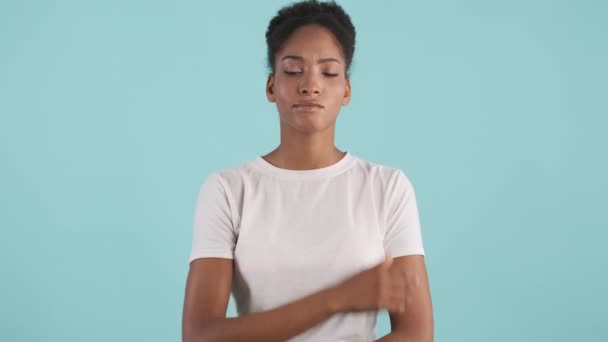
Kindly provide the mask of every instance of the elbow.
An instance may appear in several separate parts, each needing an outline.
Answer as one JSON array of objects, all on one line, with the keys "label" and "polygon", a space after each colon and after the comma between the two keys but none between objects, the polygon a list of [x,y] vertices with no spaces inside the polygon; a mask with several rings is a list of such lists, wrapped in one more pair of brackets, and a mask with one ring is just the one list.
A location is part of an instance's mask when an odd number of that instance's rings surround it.
[{"label": "elbow", "polygon": [[182,329],[182,342],[197,342],[208,341],[208,340],[205,336],[205,332],[203,328],[194,326],[195,325],[189,324],[191,325],[184,325]]},{"label": "elbow", "polygon": [[395,338],[390,341],[417,342],[434,342],[434,337],[433,330],[425,329],[420,331],[402,330],[394,330],[389,334]]},{"label": "elbow", "polygon": [[182,342],[219,342],[221,334],[214,333],[215,320],[206,320],[202,322],[200,321],[195,322],[189,321],[185,321],[182,325]]}]

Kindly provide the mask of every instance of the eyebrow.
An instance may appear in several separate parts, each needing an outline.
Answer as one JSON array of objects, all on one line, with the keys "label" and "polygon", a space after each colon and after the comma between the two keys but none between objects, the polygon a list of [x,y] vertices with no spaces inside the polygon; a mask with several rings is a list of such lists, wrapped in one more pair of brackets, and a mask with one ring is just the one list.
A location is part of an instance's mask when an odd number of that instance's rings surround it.
[{"label": "eyebrow", "polygon": [[[340,61],[334,58],[322,58],[324,59],[319,59],[318,63],[335,62],[339,63],[340,65]],[[283,57],[282,60],[288,59],[292,59],[300,61],[304,61],[304,58],[300,56],[297,56],[290,55]]]}]

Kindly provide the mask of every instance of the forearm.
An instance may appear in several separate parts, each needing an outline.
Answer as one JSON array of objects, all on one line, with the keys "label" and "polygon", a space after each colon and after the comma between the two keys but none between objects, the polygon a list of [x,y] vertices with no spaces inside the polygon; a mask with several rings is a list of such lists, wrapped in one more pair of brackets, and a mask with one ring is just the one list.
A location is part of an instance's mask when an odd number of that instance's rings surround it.
[{"label": "forearm", "polygon": [[427,339],[429,338],[420,338],[413,336],[407,334],[407,333],[399,331],[394,331],[374,341],[377,342],[433,342],[433,338]]},{"label": "forearm", "polygon": [[334,288],[329,288],[277,308],[267,311],[234,318],[224,318],[207,321],[200,328],[195,339],[187,342],[199,342],[220,341],[224,342],[237,341],[284,341],[303,332],[327,319],[341,310],[337,301]]},{"label": "forearm", "polygon": [[379,339],[375,340],[375,342],[410,342],[411,340],[407,338],[396,333],[390,333],[386,335]]}]

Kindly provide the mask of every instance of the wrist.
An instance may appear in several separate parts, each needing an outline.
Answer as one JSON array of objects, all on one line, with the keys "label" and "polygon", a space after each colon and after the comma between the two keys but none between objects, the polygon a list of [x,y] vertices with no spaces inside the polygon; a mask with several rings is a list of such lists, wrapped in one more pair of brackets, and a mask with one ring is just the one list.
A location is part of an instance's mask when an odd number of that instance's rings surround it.
[{"label": "wrist", "polygon": [[346,311],[345,301],[343,297],[343,292],[339,286],[333,286],[327,290],[326,295],[326,301],[330,310],[332,314],[340,313],[341,312]]}]

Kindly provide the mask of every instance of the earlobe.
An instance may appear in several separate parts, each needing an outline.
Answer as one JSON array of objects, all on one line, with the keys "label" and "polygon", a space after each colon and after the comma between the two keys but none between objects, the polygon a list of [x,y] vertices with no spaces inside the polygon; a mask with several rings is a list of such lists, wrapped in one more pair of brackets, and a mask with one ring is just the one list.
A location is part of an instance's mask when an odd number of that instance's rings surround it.
[{"label": "earlobe", "polygon": [[349,104],[350,98],[350,92],[346,93],[343,99],[343,103],[342,104],[343,106],[347,106]]},{"label": "earlobe", "polygon": [[347,106],[349,103],[351,95],[351,89],[350,82],[347,78],[345,92],[342,104],[343,106]]},{"label": "earlobe", "polygon": [[275,102],[274,87],[274,81],[273,76],[271,73],[268,77],[267,81],[266,90],[267,100],[268,98],[269,102]]}]

